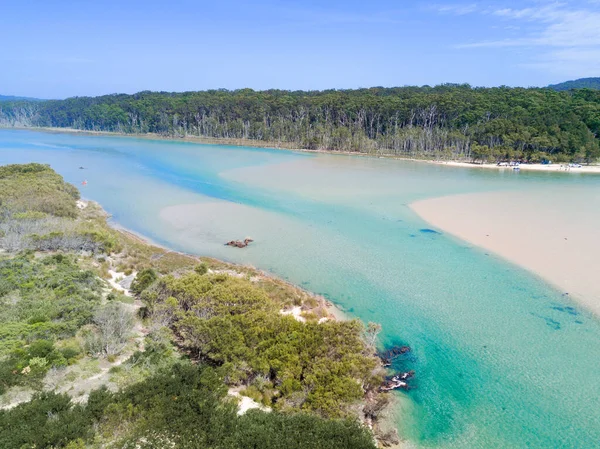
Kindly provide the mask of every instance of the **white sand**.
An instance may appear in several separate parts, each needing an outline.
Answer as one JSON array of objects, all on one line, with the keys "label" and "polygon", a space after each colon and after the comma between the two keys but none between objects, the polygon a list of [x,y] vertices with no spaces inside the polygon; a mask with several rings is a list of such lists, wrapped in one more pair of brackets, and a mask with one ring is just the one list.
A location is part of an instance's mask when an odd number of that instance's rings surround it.
[{"label": "white sand", "polygon": [[237,414],[241,415],[245,414],[248,410],[253,409],[259,409],[265,412],[270,412],[271,410],[270,408],[263,405],[246,396],[241,395],[238,388],[233,388],[228,391],[229,395],[237,398],[239,402],[238,403],[238,410]]},{"label": "white sand", "polygon": [[418,201],[410,206],[414,211],[431,224],[466,241],[491,251],[514,263],[532,271],[600,316],[600,284],[597,280],[600,270],[600,195],[590,195],[584,198],[566,188],[551,192],[502,192],[467,194]]},{"label": "white sand", "polygon": [[119,272],[109,269],[108,271],[111,277],[111,278],[107,280],[111,287],[122,293],[127,296],[132,296],[131,292],[129,291],[129,287],[138,272],[134,272],[128,276],[123,272]]},{"label": "white sand", "polygon": [[296,306],[289,310],[282,310],[281,309],[280,314],[285,315],[290,315],[296,320],[300,322],[306,322],[306,320],[302,315],[302,310],[300,306]]},{"label": "white sand", "polygon": [[[550,164],[546,165],[538,164],[521,164],[519,166],[520,170],[531,171],[547,171],[554,172],[577,173],[591,173],[600,174],[600,166],[592,166],[570,167],[566,164]],[[442,165],[454,166],[458,167],[479,168],[506,170],[513,170],[513,167],[505,166],[499,166],[496,164],[479,164],[466,162],[444,161],[432,161],[431,163]]]}]

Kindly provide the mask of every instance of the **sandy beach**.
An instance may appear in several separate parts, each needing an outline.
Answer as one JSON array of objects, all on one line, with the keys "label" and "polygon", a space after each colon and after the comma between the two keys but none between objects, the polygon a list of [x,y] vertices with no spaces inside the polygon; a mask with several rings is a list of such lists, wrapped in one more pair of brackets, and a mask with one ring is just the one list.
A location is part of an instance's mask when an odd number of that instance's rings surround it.
[{"label": "sandy beach", "polygon": [[600,265],[600,198],[589,197],[584,199],[575,197],[567,190],[548,192],[501,192],[466,194],[424,200],[412,203],[411,208],[425,220],[434,226],[463,240],[495,253],[500,256],[535,273],[594,313],[600,316],[600,285],[597,281]]},{"label": "sandy beach", "polygon": [[[600,174],[600,166],[594,165],[583,165],[579,167],[575,166],[571,167],[568,163],[558,164],[519,164],[519,170],[530,171],[559,172],[568,173],[589,173]],[[515,167],[507,166],[500,166],[496,164],[488,163],[482,164],[478,163],[451,161],[429,161],[432,163],[443,165],[467,168],[477,168],[503,170],[513,170]]]}]

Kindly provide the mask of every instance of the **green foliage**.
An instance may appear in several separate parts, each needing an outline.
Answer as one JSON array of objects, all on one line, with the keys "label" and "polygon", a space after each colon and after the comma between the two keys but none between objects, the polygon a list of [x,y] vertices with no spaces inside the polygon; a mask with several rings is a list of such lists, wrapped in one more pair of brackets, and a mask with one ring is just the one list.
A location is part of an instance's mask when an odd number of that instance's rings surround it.
[{"label": "green foliage", "polygon": [[62,217],[74,217],[78,214],[75,202],[79,197],[79,191],[73,186],[65,182],[62,177],[47,165],[33,163],[29,164],[0,166],[0,206],[17,212],[33,214],[37,212]]},{"label": "green foliage", "polygon": [[65,394],[42,393],[35,396],[32,401],[17,406],[12,409],[0,411],[0,448],[65,448],[70,441],[90,437],[92,421],[89,414],[84,412],[83,406],[72,406],[69,396]]},{"label": "green foliage", "polygon": [[[472,144],[490,147],[490,159],[504,159],[507,153],[516,159],[530,159],[537,152],[553,160],[596,160],[600,155],[598,124],[600,117],[600,92],[588,89],[560,92],[551,89],[498,87],[494,88],[473,88],[469,85],[445,84],[439,86],[313,91],[254,91],[250,89],[176,93],[142,92],[132,95],[110,95],[92,98],[80,97],[54,101],[5,103],[0,114],[0,121],[8,124],[25,121],[31,126],[70,127],[81,129],[133,133],[156,133],[160,135],[255,140],[297,148],[338,150],[434,158],[472,158]],[[597,80],[583,80],[563,88],[597,86]]]},{"label": "green foliage", "polygon": [[56,348],[54,342],[74,336],[80,327],[91,321],[95,308],[100,304],[102,286],[99,280],[90,272],[81,270],[73,257],[60,254],[38,258],[24,254],[10,259],[0,259],[0,357],[5,358],[0,365],[0,392],[13,385],[36,383],[49,368],[65,366],[78,355],[78,350],[72,347]]},{"label": "green foliage", "polygon": [[2,363],[0,365],[0,394],[4,393],[6,389],[14,385],[25,385],[37,387],[42,378],[50,368],[57,368],[66,366],[69,360],[78,355],[69,350],[56,348],[53,342],[45,340],[36,340],[29,345],[21,348],[15,349],[3,357]]},{"label": "green foliage", "polygon": [[206,263],[202,263],[194,267],[194,270],[197,274],[202,275],[206,274],[208,271],[208,267]]},{"label": "green foliage", "polygon": [[0,247],[12,252],[30,249],[40,251],[73,251],[110,252],[118,249],[119,245],[115,232],[109,229],[104,220],[74,220],[79,215],[75,200],[79,198],[79,193],[75,187],[63,181],[63,178],[46,165],[38,164],[0,166]]},{"label": "green foliage", "polygon": [[92,272],[81,270],[73,257],[60,254],[41,258],[33,258],[25,254],[9,259],[0,260],[0,335],[1,339],[0,355],[22,343],[42,338],[47,339],[65,338],[74,335],[78,328],[90,321],[95,307],[100,303],[102,284]]},{"label": "green foliage", "polygon": [[271,448],[304,449],[374,448],[373,439],[367,429],[359,427],[355,422],[347,420],[336,421],[332,420],[325,420],[307,414],[291,415],[274,413],[270,414],[254,411],[250,411],[239,419],[239,429],[236,435],[236,447],[244,448],[267,449]]},{"label": "green foliage", "polygon": [[[0,447],[13,448],[82,448],[86,441],[103,441],[102,447],[153,449],[172,447],[180,449],[338,449],[374,449],[373,441],[367,429],[351,420],[329,420],[307,415],[288,415],[251,411],[241,417],[237,415],[235,402],[226,399],[227,388],[215,370],[207,367],[188,364],[179,364],[139,383],[113,394],[104,388],[91,392],[86,406],[73,405],[67,396],[50,393],[39,394],[31,401],[9,410],[0,411]],[[94,428],[98,432],[94,437]]]},{"label": "green foliage", "polygon": [[131,285],[131,291],[137,294],[140,294],[154,282],[158,278],[156,273],[153,269],[149,268],[141,271],[137,274]]},{"label": "green foliage", "polygon": [[306,410],[333,417],[344,416],[350,404],[362,398],[366,386],[372,381],[371,376],[377,362],[362,339],[363,327],[358,321],[342,322],[302,323],[289,316],[280,315],[278,306],[260,289],[247,280],[221,275],[200,275],[193,273],[177,278],[168,275],[157,282],[148,307],[155,317],[168,321],[190,351],[198,357],[220,367],[231,383],[250,382],[254,379],[263,379],[258,385],[269,405],[282,410]]}]

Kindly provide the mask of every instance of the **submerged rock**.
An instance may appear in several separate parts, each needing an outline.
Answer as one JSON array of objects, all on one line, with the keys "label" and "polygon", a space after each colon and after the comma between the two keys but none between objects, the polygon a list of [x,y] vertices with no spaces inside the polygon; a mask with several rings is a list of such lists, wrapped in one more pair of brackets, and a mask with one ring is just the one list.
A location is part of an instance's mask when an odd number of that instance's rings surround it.
[{"label": "submerged rock", "polygon": [[403,354],[410,352],[411,348],[408,346],[395,346],[390,349],[382,353],[378,354],[378,355],[381,360],[384,367],[388,367],[392,365],[392,360],[396,357]]}]

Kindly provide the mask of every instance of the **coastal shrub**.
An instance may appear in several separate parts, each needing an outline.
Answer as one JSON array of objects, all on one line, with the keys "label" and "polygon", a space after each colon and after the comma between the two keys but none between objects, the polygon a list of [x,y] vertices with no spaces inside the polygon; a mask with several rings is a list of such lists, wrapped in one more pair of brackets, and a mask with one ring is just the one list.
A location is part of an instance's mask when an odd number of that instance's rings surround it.
[{"label": "coastal shrub", "polygon": [[102,284],[92,272],[80,269],[73,257],[60,254],[39,258],[32,258],[30,254],[25,253],[13,258],[0,259],[0,355],[5,354],[21,344],[41,339],[52,340],[67,338],[74,335],[81,326],[90,322],[95,309],[101,302]]},{"label": "coastal shrub", "polygon": [[72,342],[65,346],[60,343],[73,337],[81,327],[90,322],[101,302],[102,292],[102,283],[89,271],[81,270],[73,256],[59,254],[38,258],[26,252],[15,257],[0,259],[0,356],[3,360],[0,364],[0,392],[15,385],[20,385],[38,388],[42,378],[49,369],[62,367],[74,362],[79,355],[79,349]]},{"label": "coastal shrub", "polygon": [[140,294],[147,288],[157,279],[157,275],[155,271],[151,268],[147,268],[139,272],[136,276],[131,285],[131,291],[137,294]]},{"label": "coastal shrub", "polygon": [[[378,364],[372,352],[362,339],[363,327],[358,321],[339,322],[331,321],[320,324],[314,322],[302,323],[289,316],[279,314],[279,306],[262,290],[247,280],[224,275],[202,275],[191,273],[180,277],[166,276],[158,280],[152,290],[152,303],[148,305],[153,316],[161,316],[165,308],[177,309],[171,314],[171,326],[179,337],[182,345],[198,358],[219,367],[230,383],[248,383],[259,375],[269,380],[262,385],[262,392],[271,399],[270,406],[283,410],[300,410],[312,411],[328,417],[346,416],[352,403],[361,399],[366,388],[378,384],[373,373]],[[270,389],[277,390],[277,394],[270,393]]]},{"label": "coastal shrub", "polygon": [[65,182],[63,178],[46,165],[38,164],[0,166],[0,247],[12,252],[31,249],[38,251],[82,251],[95,253],[102,252],[109,253],[121,249],[117,233],[108,227],[102,214],[90,209],[84,213],[86,219],[76,220],[80,213],[75,203],[80,194],[75,187]]},{"label": "coastal shrub", "polygon": [[352,420],[328,420],[304,414],[288,415],[251,410],[241,417],[237,415],[235,401],[226,399],[227,388],[215,369],[201,365],[179,363],[140,382],[112,393],[104,387],[90,393],[87,403],[75,406],[67,395],[51,393],[38,394],[30,401],[8,410],[0,410],[0,447],[13,448],[33,447],[78,448],[94,441],[104,447],[135,448],[143,449],[173,447],[180,449],[245,449],[249,448],[274,449],[286,448],[295,449],[374,449],[375,446],[367,428]]},{"label": "coastal shrub", "polygon": [[200,264],[195,266],[194,269],[194,270],[197,274],[202,275],[206,274],[208,271],[208,267],[206,263],[202,263]]},{"label": "coastal shrub", "polygon": [[71,441],[83,438],[88,438],[91,434],[91,427],[92,421],[89,414],[84,412],[83,406],[73,405],[68,395],[47,392],[36,394],[32,400],[8,410],[0,410],[0,447],[5,448],[63,448]]},{"label": "coastal shrub", "polygon": [[32,213],[39,212],[59,217],[74,217],[78,214],[75,200],[79,199],[79,192],[74,186],[65,182],[62,177],[53,170],[48,165],[34,163],[30,164],[0,166],[0,206],[15,212]]},{"label": "coastal shrub", "polygon": [[292,415],[276,413],[265,413],[255,410],[251,410],[241,417],[235,435],[235,447],[244,448],[276,449],[280,448],[293,449],[340,449],[375,448],[372,436],[367,428],[352,420],[326,420],[307,414],[300,414]]},{"label": "coastal shrub", "polygon": [[38,387],[43,376],[52,368],[61,368],[67,366],[69,358],[75,357],[71,351],[61,349],[56,347],[53,342],[46,340],[37,340],[28,345],[19,347],[14,349],[4,357],[0,366],[0,394],[12,386],[17,385],[25,385],[33,387]]}]

